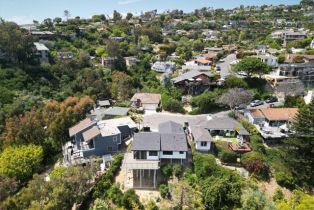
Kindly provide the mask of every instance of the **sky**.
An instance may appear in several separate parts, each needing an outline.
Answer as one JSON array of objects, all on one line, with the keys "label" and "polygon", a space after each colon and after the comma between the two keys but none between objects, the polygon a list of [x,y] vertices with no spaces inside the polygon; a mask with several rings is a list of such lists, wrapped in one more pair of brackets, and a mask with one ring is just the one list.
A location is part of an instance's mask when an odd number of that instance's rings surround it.
[{"label": "sky", "polygon": [[1,17],[8,21],[13,21],[19,24],[31,23],[35,20],[41,21],[46,18],[63,17],[63,10],[69,10],[72,17],[79,16],[85,18],[89,18],[93,15],[98,14],[106,14],[111,15],[114,9],[123,14],[130,12],[135,14],[139,14],[143,11],[147,11],[156,9],[160,12],[168,10],[177,9],[187,12],[204,7],[225,8],[233,8],[242,5],[256,5],[271,4],[275,5],[282,4],[295,4],[299,3],[299,0],[0,0],[0,17]]}]

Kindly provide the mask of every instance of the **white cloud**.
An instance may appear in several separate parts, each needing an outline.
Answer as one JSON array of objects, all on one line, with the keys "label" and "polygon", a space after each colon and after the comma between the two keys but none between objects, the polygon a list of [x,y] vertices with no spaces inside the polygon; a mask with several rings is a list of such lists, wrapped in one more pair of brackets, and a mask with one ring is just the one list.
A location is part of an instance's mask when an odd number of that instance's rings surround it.
[{"label": "white cloud", "polygon": [[119,1],[118,4],[121,5],[126,5],[139,2],[143,0],[125,0],[123,1]]},{"label": "white cloud", "polygon": [[6,21],[9,21],[14,22],[20,25],[23,24],[29,24],[33,23],[34,18],[30,16],[13,16],[11,17],[5,18]]}]

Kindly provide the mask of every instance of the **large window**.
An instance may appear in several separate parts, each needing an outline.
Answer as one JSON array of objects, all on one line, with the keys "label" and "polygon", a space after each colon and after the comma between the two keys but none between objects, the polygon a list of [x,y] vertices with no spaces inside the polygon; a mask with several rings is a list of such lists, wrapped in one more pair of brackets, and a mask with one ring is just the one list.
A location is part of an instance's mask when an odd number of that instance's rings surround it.
[{"label": "large window", "polygon": [[184,151],[180,151],[179,154],[184,154]]},{"label": "large window", "polygon": [[202,141],[201,144],[202,147],[206,147],[207,146],[207,142],[206,141]]},{"label": "large window", "polygon": [[158,152],[156,151],[149,151],[149,156],[157,156],[158,154]]},{"label": "large window", "polygon": [[173,155],[173,152],[171,151],[163,151],[163,155]]}]

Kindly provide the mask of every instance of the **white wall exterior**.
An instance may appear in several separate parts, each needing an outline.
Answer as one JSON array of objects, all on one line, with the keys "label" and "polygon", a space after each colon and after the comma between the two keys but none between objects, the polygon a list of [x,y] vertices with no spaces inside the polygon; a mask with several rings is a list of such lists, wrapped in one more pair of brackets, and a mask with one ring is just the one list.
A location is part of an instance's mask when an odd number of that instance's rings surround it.
[{"label": "white wall exterior", "polygon": [[158,104],[149,104],[145,103],[147,104],[142,104],[142,105],[145,111],[146,110],[152,110],[156,111],[157,107],[158,109]]},{"label": "white wall exterior", "polygon": [[186,152],[185,152],[182,154],[181,154],[178,152],[173,152],[173,155],[163,155],[162,151],[161,153],[160,151],[160,158],[163,159],[186,159]]},{"label": "white wall exterior", "polygon": [[149,156],[149,151],[147,151],[147,160],[159,160],[160,154],[161,153],[157,151],[157,156]]},{"label": "white wall exterior", "polygon": [[209,151],[211,147],[211,142],[207,142],[207,146],[206,147],[202,146],[201,147],[201,142],[196,142],[195,144],[196,150],[201,151]]}]

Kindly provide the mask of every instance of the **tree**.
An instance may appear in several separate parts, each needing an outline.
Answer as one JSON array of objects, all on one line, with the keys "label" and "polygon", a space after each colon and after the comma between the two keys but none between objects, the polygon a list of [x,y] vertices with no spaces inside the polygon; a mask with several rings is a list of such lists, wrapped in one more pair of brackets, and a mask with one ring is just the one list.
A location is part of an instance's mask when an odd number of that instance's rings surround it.
[{"label": "tree", "polygon": [[57,24],[60,24],[62,22],[62,18],[58,17],[57,17],[53,19],[53,22]]},{"label": "tree", "polygon": [[[211,176],[200,182],[201,190],[203,194],[203,198],[208,209],[232,209],[240,204],[241,191],[242,183],[240,175],[227,169],[221,169],[216,173],[220,173],[215,176]],[[205,176],[204,175],[203,180]]]},{"label": "tree", "polygon": [[133,16],[133,14],[131,13],[127,13],[126,18],[128,20],[130,20]]},{"label": "tree", "polygon": [[242,163],[244,167],[245,168],[254,176],[261,179],[267,180],[269,177],[269,167],[266,162],[262,154],[258,153],[253,151],[254,152],[251,152],[244,154],[241,160]]},{"label": "tree", "polygon": [[69,10],[64,10],[64,17],[66,17],[67,22],[70,16],[70,14]]},{"label": "tree", "polygon": [[305,7],[306,6],[314,6],[314,1],[312,0],[301,0],[300,3],[300,5]]},{"label": "tree", "polygon": [[230,88],[247,88],[248,86],[248,85],[245,81],[244,79],[236,77],[237,76],[230,76],[226,78],[224,82],[224,86],[229,89]]},{"label": "tree", "polygon": [[274,205],[271,201],[267,199],[264,193],[257,189],[258,190],[254,190],[250,188],[251,189],[246,190],[244,194],[243,193],[241,199],[242,207],[241,209],[245,210],[249,209],[254,210],[276,210],[275,206]]},{"label": "tree", "polygon": [[16,179],[23,182],[29,179],[33,174],[33,173],[38,171],[40,167],[43,160],[43,150],[41,146],[36,146],[31,144],[26,146],[13,147],[9,147],[4,150],[0,155],[0,174],[11,178],[16,177]]},{"label": "tree", "polygon": [[249,90],[245,90],[241,88],[232,88],[234,89],[229,89],[226,93],[222,94],[220,98],[218,99],[218,103],[223,104],[229,106],[230,109],[234,111],[235,107],[243,104],[247,104],[252,100],[253,96],[253,92]]},{"label": "tree", "polygon": [[174,203],[174,208],[177,209],[204,209],[204,207],[202,201],[202,193],[196,189],[197,188],[191,186],[187,183],[184,181],[179,181],[175,183],[170,185],[170,190],[171,198]]},{"label": "tree", "polygon": [[314,170],[314,140],[313,142],[314,134],[314,100],[312,100],[311,103],[299,109],[298,113],[293,121],[291,129],[295,132],[293,136],[284,141],[286,148],[286,156],[285,160],[286,160],[294,176],[299,182],[299,184],[303,184],[307,186],[314,186],[314,178],[312,174]]},{"label": "tree", "polygon": [[111,91],[112,96],[116,99],[125,100],[130,97],[132,90],[132,82],[131,77],[126,74],[122,72],[116,71],[115,70],[112,74],[112,78]]},{"label": "tree", "polygon": [[305,194],[304,192],[298,190],[294,190],[296,191],[293,191],[292,196],[289,200],[285,200],[285,199],[277,203],[276,208],[282,210],[288,210],[292,209],[297,210],[305,210],[312,209],[312,208],[314,205],[314,196],[312,195]]},{"label": "tree", "polygon": [[113,20],[114,22],[121,21],[122,20],[122,16],[119,12],[118,13],[115,9],[113,15]]},{"label": "tree", "polygon": [[248,77],[250,77],[253,75],[251,74],[256,74],[260,75],[268,73],[270,70],[271,72],[271,67],[264,63],[259,59],[254,57],[248,57],[243,59],[235,66],[234,70],[238,72],[241,71],[242,71],[246,72]]}]

